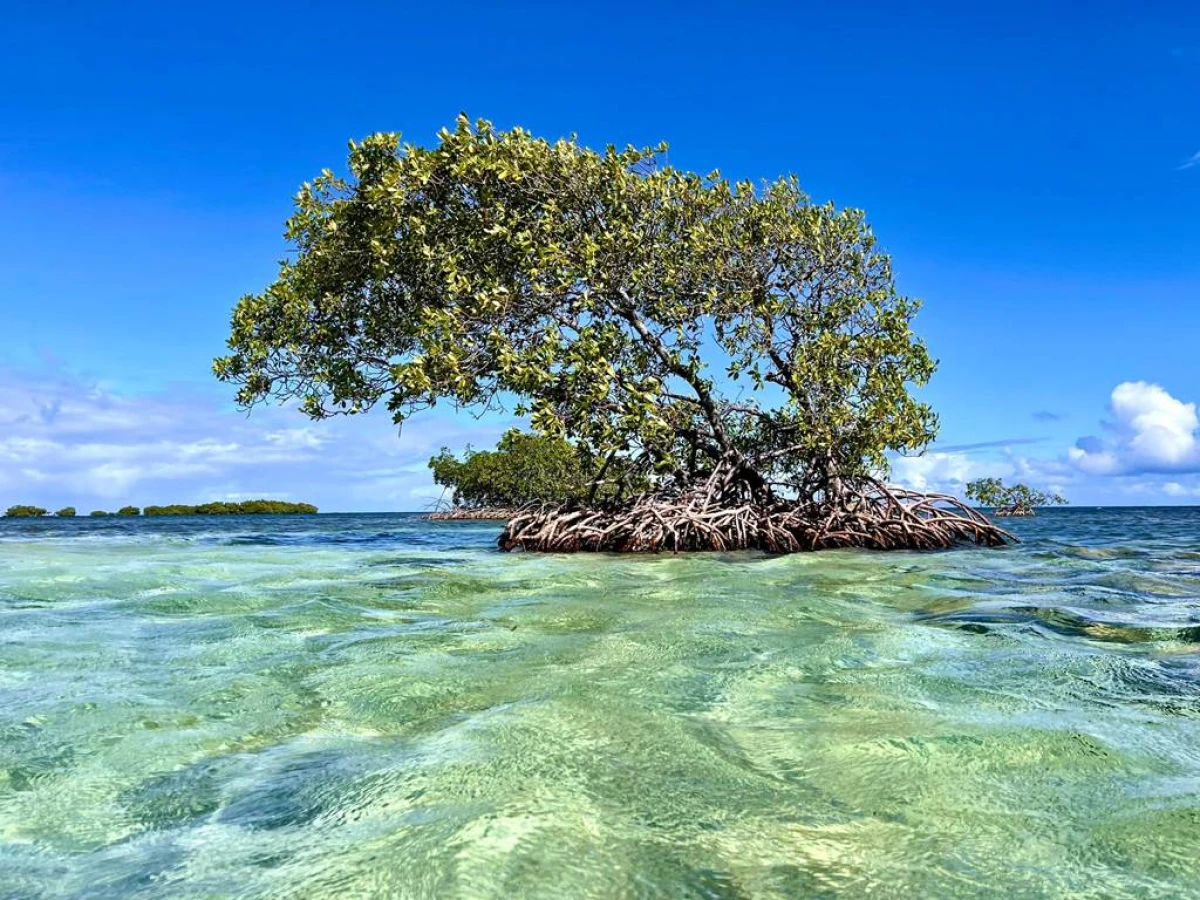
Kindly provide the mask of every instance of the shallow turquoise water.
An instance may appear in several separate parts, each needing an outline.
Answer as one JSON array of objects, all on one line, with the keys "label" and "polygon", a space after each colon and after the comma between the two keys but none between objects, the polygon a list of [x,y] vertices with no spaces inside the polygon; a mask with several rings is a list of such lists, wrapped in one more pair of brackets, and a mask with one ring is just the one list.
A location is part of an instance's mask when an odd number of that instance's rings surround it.
[{"label": "shallow turquoise water", "polygon": [[413,897],[1200,897],[1200,510],[1073,510],[1016,522],[1020,548],[928,554],[827,553],[773,558],[745,555],[637,558],[503,555],[491,550],[496,526],[391,516],[0,522],[0,898]]}]

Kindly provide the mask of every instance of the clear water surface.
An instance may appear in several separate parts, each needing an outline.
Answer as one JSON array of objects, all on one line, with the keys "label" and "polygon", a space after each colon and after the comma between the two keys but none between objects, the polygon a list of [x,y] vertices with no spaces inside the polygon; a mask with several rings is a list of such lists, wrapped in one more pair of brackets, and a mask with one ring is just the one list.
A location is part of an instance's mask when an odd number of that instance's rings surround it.
[{"label": "clear water surface", "polygon": [[403,515],[0,522],[0,898],[317,898],[1200,897],[1200,509],[1068,509],[1013,523],[1025,542],[1015,549],[913,554],[838,552],[772,558],[747,554],[643,557],[504,555],[493,550],[494,523],[434,523]]}]

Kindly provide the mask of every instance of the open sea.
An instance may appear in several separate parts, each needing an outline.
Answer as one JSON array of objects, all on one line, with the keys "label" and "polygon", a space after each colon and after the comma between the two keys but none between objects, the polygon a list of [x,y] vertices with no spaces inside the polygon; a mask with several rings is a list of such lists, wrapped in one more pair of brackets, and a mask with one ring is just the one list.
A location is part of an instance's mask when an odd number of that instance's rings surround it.
[{"label": "open sea", "polygon": [[778,557],[744,554],[645,557],[506,555],[493,550],[496,523],[432,523],[411,514],[0,521],[0,898],[974,898],[1200,898],[1200,508],[1074,508],[1009,522],[1024,543],[1011,549],[887,554],[845,551]]}]

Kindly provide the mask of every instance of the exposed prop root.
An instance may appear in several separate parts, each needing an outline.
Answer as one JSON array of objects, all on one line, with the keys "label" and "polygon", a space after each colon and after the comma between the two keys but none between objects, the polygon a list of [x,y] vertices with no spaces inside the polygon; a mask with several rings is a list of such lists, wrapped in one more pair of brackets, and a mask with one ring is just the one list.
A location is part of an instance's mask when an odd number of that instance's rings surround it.
[{"label": "exposed prop root", "polygon": [[993,510],[992,515],[996,517],[1029,517],[1037,515],[1032,508],[1027,507],[1003,507]]},{"label": "exposed prop root", "polygon": [[464,508],[451,507],[438,510],[429,514],[429,519],[449,521],[454,520],[505,521],[511,519],[518,514],[518,510],[498,507]]},{"label": "exposed prop root", "polygon": [[523,509],[511,518],[498,540],[501,550],[623,552],[759,550],[780,553],[839,548],[886,550],[936,550],[963,544],[998,546],[1017,539],[953,496],[919,493],[874,483],[865,490],[847,491],[837,505],[787,503],[724,505],[712,502],[704,488],[675,497],[644,496],[630,505],[613,509],[539,506]]}]

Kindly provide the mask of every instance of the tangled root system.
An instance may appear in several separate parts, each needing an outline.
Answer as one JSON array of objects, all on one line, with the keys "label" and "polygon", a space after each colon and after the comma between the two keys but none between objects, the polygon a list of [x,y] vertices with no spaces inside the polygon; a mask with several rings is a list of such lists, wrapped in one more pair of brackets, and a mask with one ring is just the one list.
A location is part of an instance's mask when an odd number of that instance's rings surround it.
[{"label": "tangled root system", "polygon": [[429,514],[429,519],[440,521],[503,521],[511,519],[518,514],[519,510],[499,507],[483,507],[479,508],[461,507],[450,507],[444,509],[440,509]]},{"label": "tangled root system", "polygon": [[535,506],[516,512],[498,539],[500,549],[557,552],[656,552],[756,550],[778,553],[844,548],[883,550],[937,550],[964,544],[999,546],[1017,539],[954,496],[939,494],[924,494],[874,483],[864,489],[844,491],[837,503],[744,503],[736,505],[714,503],[703,488],[673,497],[647,495],[624,507],[603,508]]}]

